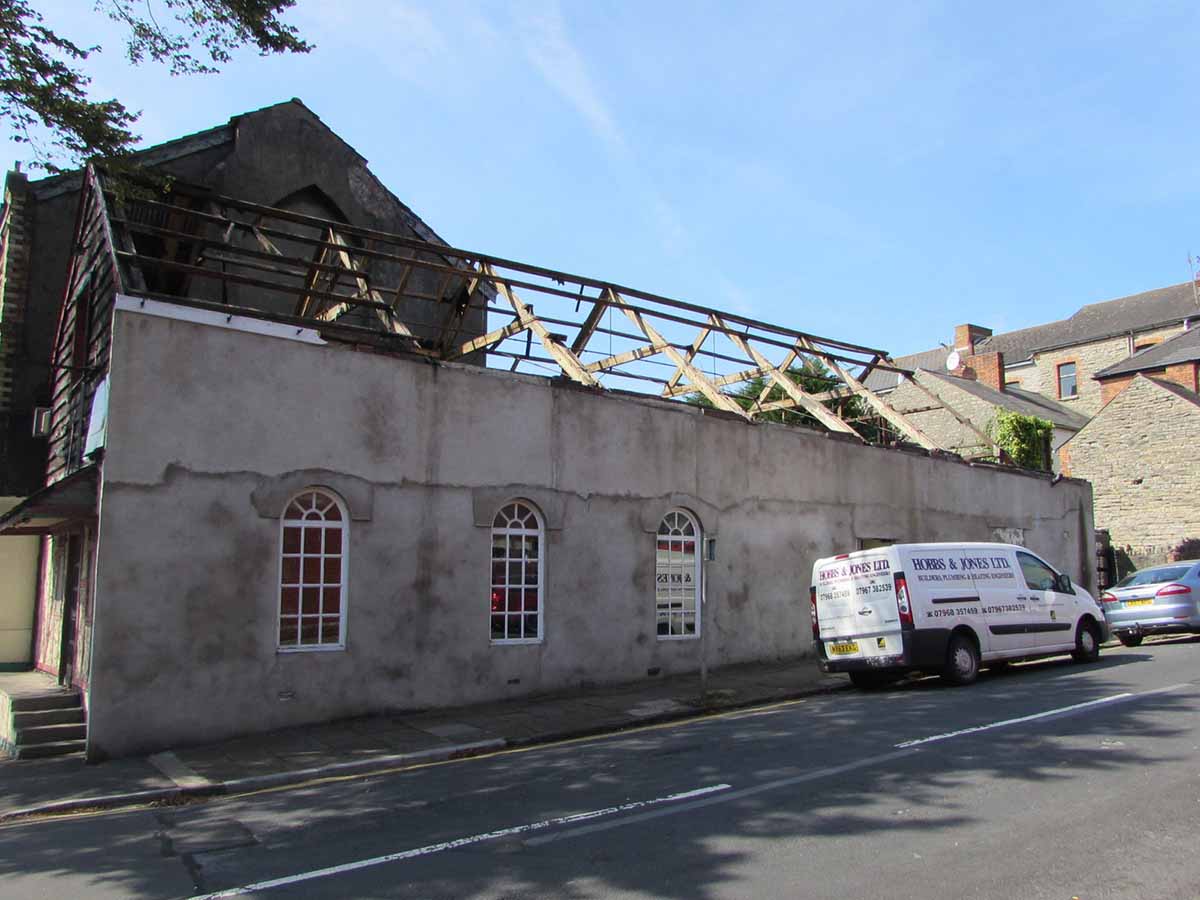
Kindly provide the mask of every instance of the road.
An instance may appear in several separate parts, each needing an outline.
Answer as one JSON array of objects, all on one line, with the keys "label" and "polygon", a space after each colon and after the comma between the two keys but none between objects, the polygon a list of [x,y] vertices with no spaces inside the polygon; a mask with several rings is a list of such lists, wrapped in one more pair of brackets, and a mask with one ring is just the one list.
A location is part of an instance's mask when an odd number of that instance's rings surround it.
[{"label": "road", "polygon": [[880,693],[838,692],[763,709],[417,769],[369,779],[348,779],[165,810],[142,810],[0,828],[0,897],[386,897],[973,898],[1189,898],[1200,896],[1200,765],[1200,641],[1175,639],[1107,650],[1093,666],[1057,659],[985,674],[971,688],[948,688],[929,678]]}]

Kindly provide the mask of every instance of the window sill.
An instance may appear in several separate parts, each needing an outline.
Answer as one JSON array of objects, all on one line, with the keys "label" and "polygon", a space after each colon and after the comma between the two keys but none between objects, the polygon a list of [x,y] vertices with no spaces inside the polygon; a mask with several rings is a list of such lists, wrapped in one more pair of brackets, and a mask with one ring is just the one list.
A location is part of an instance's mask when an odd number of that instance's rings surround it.
[{"label": "window sill", "polygon": [[489,643],[493,646],[533,645],[544,643],[544,638],[523,638],[521,639],[491,639]]},{"label": "window sill", "polygon": [[699,632],[695,634],[679,635],[656,635],[656,639],[660,641],[683,641],[696,640],[700,637]]},{"label": "window sill", "polygon": [[340,644],[331,644],[279,647],[275,650],[277,654],[288,654],[318,652],[318,653],[329,652],[344,651],[346,648],[344,643]]}]

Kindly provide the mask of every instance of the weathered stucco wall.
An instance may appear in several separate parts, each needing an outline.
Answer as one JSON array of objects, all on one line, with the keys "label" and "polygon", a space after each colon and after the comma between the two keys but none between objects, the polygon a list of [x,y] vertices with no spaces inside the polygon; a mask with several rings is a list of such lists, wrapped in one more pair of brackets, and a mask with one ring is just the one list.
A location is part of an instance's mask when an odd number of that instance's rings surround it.
[{"label": "weathered stucco wall", "polygon": [[[1091,499],[1088,485],[862,446],[785,426],[752,425],[681,404],[575,389],[547,380],[461,366],[428,364],[119,310],[117,314],[100,532],[90,722],[94,752],[117,753],[377,710],[459,703],[698,669],[703,646],[710,664],[804,656],[810,647],[807,594],[814,558],[853,548],[860,537],[902,540],[987,540],[1007,528],[1085,585],[1091,582]],[[351,516],[346,650],[280,654],[276,652],[280,496],[306,484],[329,484],[349,502]],[[489,640],[490,518],[508,497],[530,497],[548,518],[543,643],[493,646]],[[653,527],[677,504],[692,508],[717,544],[715,561],[706,563],[705,639],[660,641],[655,632]]]}]

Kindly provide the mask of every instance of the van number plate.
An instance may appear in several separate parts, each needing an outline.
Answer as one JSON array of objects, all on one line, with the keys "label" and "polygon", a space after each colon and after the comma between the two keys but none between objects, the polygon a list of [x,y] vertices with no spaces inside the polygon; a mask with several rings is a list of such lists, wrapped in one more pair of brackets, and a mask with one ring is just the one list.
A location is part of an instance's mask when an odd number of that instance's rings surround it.
[{"label": "van number plate", "polygon": [[1123,605],[1125,608],[1152,605],[1154,600],[1150,599],[1140,599],[1138,600],[1126,600]]},{"label": "van number plate", "polygon": [[860,650],[857,641],[848,641],[846,642],[840,642],[829,644],[829,651],[833,654],[845,654],[856,653]]}]

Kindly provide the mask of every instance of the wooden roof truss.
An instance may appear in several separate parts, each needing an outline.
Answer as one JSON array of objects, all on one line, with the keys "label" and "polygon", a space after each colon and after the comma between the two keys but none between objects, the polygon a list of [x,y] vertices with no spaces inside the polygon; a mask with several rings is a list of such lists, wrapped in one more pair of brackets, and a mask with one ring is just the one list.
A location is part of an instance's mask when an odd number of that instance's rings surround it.
[{"label": "wooden roof truss", "polygon": [[[445,362],[466,358],[519,372],[562,377],[587,388],[623,390],[697,402],[753,422],[768,416],[818,426],[857,441],[912,444],[931,451],[944,449],[900,412],[862,385],[871,370],[894,371],[913,384],[912,373],[896,366],[885,351],[825,337],[595,279],[403,236],[321,219],[176,185],[168,194],[127,197],[119,203],[107,192],[106,209],[122,292],[270,318],[315,328],[329,339],[355,341]],[[813,360],[823,389],[813,390],[813,376],[798,382],[788,372]],[[487,326],[463,332],[470,314]],[[991,445],[964,417],[951,410],[955,418]]]}]

